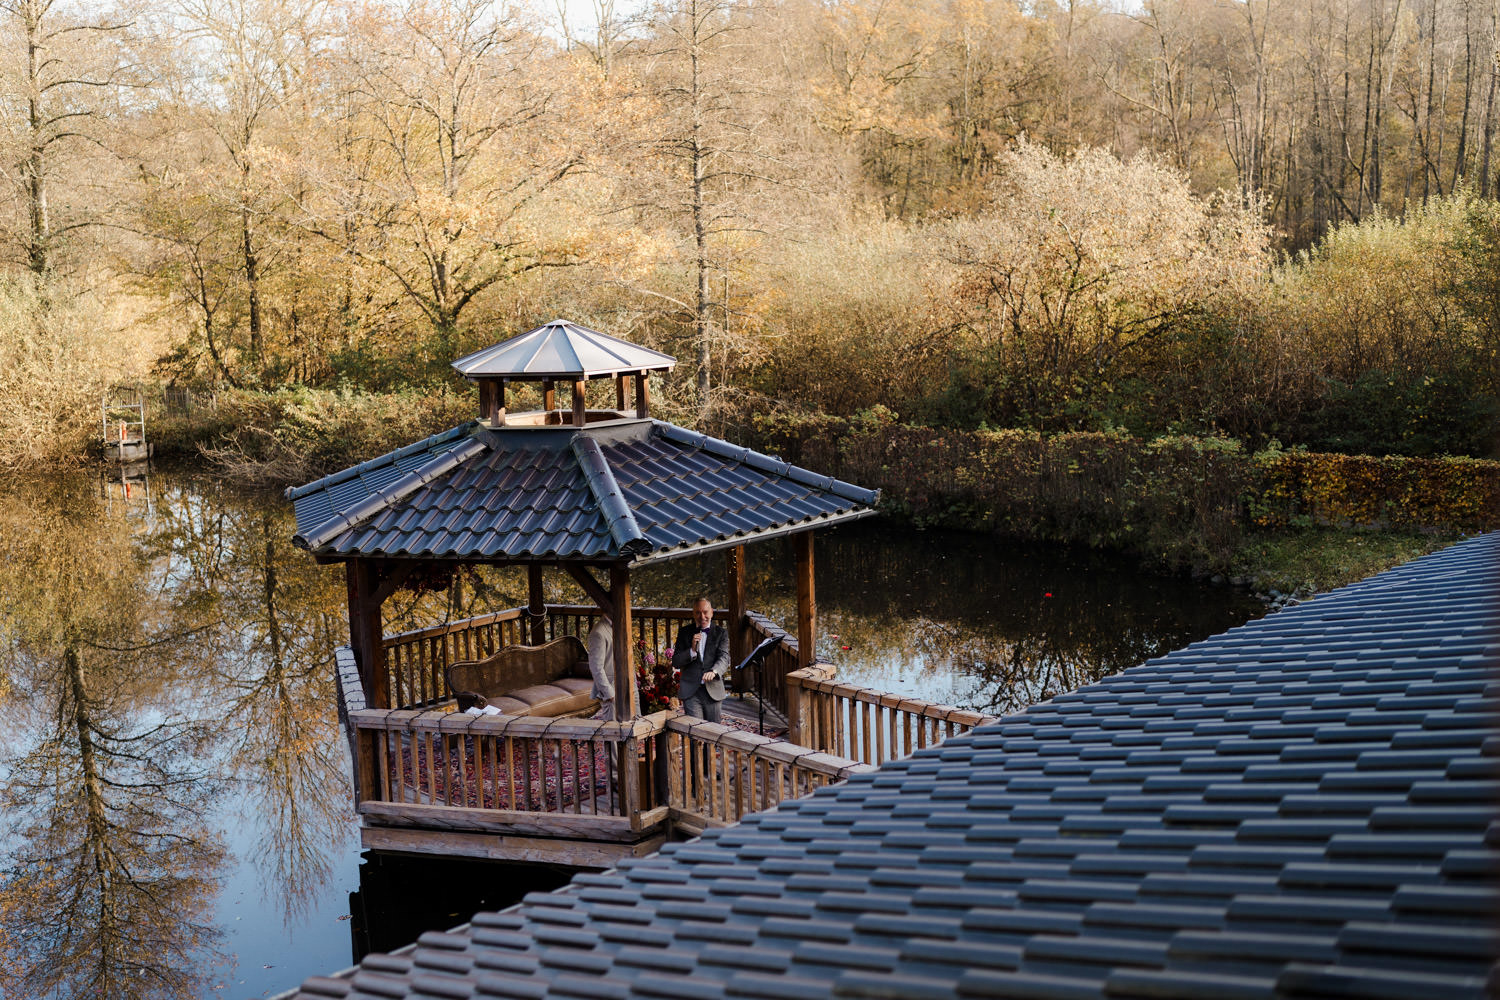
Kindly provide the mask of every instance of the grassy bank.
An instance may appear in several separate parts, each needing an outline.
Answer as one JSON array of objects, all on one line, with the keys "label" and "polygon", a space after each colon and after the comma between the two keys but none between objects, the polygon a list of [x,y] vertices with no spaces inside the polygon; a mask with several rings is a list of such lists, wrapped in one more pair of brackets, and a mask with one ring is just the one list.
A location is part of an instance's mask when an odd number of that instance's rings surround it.
[{"label": "grassy bank", "polygon": [[1267,595],[1299,597],[1349,584],[1452,544],[1461,536],[1450,532],[1413,533],[1312,528],[1289,531],[1248,531],[1229,559],[1227,578]]}]

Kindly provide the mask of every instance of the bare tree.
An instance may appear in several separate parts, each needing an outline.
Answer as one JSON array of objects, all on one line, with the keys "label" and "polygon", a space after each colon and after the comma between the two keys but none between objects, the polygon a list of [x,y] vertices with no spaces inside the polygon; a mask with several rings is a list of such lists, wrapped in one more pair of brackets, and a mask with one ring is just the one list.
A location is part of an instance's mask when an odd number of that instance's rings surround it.
[{"label": "bare tree", "polygon": [[643,220],[663,222],[685,242],[682,258],[690,276],[687,294],[672,296],[691,329],[696,403],[700,420],[712,410],[714,348],[724,335],[723,318],[729,315],[728,277],[736,243],[765,232],[765,217],[756,201],[781,182],[786,166],[777,142],[776,126],[765,106],[766,81],[749,59],[752,5],[744,0],[676,0],[651,8],[646,25],[648,37],[641,72],[660,110],[646,125],[645,145],[666,169],[648,180],[635,207]]},{"label": "bare tree", "polygon": [[238,270],[242,279],[247,359],[253,375],[258,376],[264,366],[270,338],[267,286],[269,267],[290,250],[290,241],[279,231],[278,213],[286,201],[283,173],[276,165],[290,159],[296,144],[294,129],[303,89],[314,76],[308,66],[317,60],[323,4],[317,0],[180,0],[177,12],[161,26],[178,42],[166,55],[185,50],[220,68],[213,74],[184,73],[163,65],[157,77],[176,105],[178,127],[206,135],[221,158],[195,164],[194,172],[216,202],[216,224],[234,232]]},{"label": "bare tree", "polygon": [[569,50],[580,50],[585,52],[606,80],[611,77],[616,58],[628,41],[626,33],[628,19],[620,15],[617,0],[590,0],[593,25],[592,39],[586,39],[574,30],[567,0],[554,0],[557,12],[559,25]]},{"label": "bare tree", "polygon": [[[19,239],[28,269],[41,276],[55,265],[59,239],[95,221],[79,204],[77,188],[69,192],[69,211],[59,214],[53,194],[53,184],[66,148],[101,142],[109,92],[126,81],[127,71],[110,50],[115,37],[127,27],[125,20],[90,19],[59,0],[0,0],[0,13],[8,21],[10,85],[17,101],[5,101],[3,114],[16,159],[3,165],[6,176],[20,189],[27,219]],[[78,187],[86,184],[83,175],[70,178]]]},{"label": "bare tree", "polygon": [[363,262],[388,274],[434,333],[433,353],[451,359],[462,316],[482,293],[532,270],[572,263],[578,256],[566,230],[567,208],[549,200],[584,161],[563,114],[566,100],[543,38],[527,26],[516,8],[489,0],[410,0],[390,15],[371,13],[347,45],[345,105],[349,132],[345,153],[302,204],[305,226]]}]

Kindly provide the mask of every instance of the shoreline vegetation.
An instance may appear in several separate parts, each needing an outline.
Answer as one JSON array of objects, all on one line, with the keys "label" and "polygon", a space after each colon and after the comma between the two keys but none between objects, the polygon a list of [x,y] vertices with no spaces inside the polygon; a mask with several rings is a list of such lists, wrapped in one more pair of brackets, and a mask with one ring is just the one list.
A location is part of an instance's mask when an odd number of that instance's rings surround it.
[{"label": "shoreline vegetation", "polygon": [[[902,424],[878,408],[851,418],[816,415],[763,416],[713,430],[781,458],[882,491],[881,511],[914,526],[957,528],[1015,539],[1112,550],[1135,556],[1151,571],[1188,574],[1251,588],[1276,605],[1362,578],[1500,523],[1500,462],[1475,459],[1348,456],[1269,446],[1252,452],[1233,439],[1177,435],[1146,439],[1119,432],[960,431]],[[159,457],[181,466],[208,467],[240,486],[281,487],[305,482],[465,422],[473,416],[473,398],[458,394],[324,392],[302,389],[271,393],[227,392],[187,413],[161,414],[148,424]]]}]

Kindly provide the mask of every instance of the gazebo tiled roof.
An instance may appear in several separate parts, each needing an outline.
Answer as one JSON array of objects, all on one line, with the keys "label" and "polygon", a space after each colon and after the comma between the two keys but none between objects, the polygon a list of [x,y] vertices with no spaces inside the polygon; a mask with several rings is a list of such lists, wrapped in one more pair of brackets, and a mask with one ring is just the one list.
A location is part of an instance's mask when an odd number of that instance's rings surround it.
[{"label": "gazebo tiled roof", "polygon": [[807,471],[727,442],[651,419],[621,419],[583,426],[497,427],[476,421],[288,492],[295,505],[298,543],[321,556],[496,561],[629,561],[637,565],[873,514],[878,493]]},{"label": "gazebo tiled roof", "polygon": [[1497,597],[1500,587],[1500,535],[1481,537],[1207,640],[744,821],[523,902],[392,955],[371,955],[352,972],[307,981],[297,998],[497,997],[894,997],[1135,998],[1494,997],[1500,989],[1500,758]]}]

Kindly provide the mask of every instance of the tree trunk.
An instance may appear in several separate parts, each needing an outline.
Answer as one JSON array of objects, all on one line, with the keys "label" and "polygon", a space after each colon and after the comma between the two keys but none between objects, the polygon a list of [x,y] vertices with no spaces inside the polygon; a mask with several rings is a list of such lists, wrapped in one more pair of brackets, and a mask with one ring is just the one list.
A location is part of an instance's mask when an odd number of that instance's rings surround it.
[{"label": "tree trunk", "polygon": [[29,219],[28,266],[37,275],[44,275],[50,267],[50,224],[48,216],[47,193],[44,154],[46,143],[43,133],[44,117],[40,104],[41,91],[40,40],[42,11],[29,2],[21,10],[27,48],[28,135],[30,147],[24,168]]},{"label": "tree trunk", "polygon": [[704,198],[704,180],[708,163],[703,134],[703,86],[701,76],[701,18],[697,0],[693,0],[688,7],[691,20],[691,162],[692,176],[691,205],[694,234],[696,282],[694,304],[694,335],[698,413],[700,421],[707,418],[710,407],[711,376],[709,266]]},{"label": "tree trunk", "polygon": [[1480,176],[1480,195],[1487,198],[1491,196],[1493,189],[1492,185],[1491,162],[1495,129],[1495,105],[1497,85],[1500,81],[1500,7],[1491,6],[1489,39],[1493,49],[1489,69],[1489,77],[1484,108],[1479,172]]},{"label": "tree trunk", "polygon": [[249,347],[253,372],[258,374],[260,370],[263,345],[259,281],[259,259],[254,245],[252,217],[249,206],[242,201],[241,212],[244,264],[247,288],[250,343]]}]

